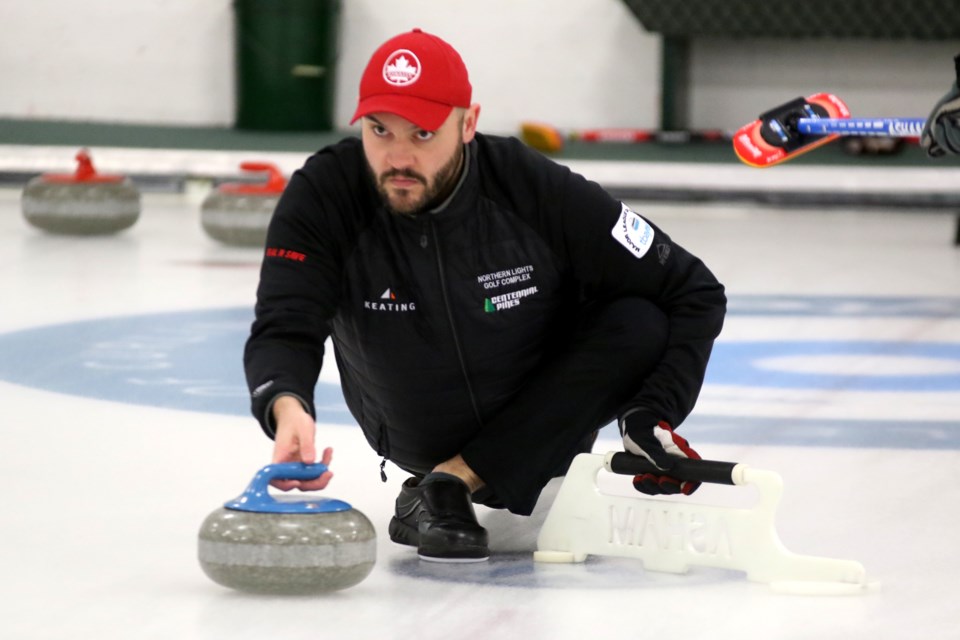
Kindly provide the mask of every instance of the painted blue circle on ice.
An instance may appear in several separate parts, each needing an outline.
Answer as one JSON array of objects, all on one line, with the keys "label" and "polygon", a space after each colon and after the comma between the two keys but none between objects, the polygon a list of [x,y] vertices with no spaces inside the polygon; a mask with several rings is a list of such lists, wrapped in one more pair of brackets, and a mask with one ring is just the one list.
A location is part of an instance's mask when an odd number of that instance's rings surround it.
[{"label": "painted blue circle on ice", "polygon": [[[166,408],[249,416],[249,402],[242,364],[242,351],[253,317],[251,309],[245,307],[106,318],[33,328],[0,335],[0,380],[66,394]],[[820,340],[814,341],[721,341],[715,346],[708,370],[707,384],[770,388],[873,391],[960,391],[960,343]],[[315,393],[319,421],[335,424],[354,424],[337,383],[318,382]]]},{"label": "painted blue circle on ice", "polygon": [[[229,308],[196,311],[107,318],[34,328],[0,335],[0,379],[22,385],[73,395],[166,408],[249,416],[249,398],[242,365],[243,348],[253,317],[252,308]],[[320,382],[315,391],[318,419],[327,423],[353,424],[338,385]]]},{"label": "painted blue circle on ice", "polygon": [[769,341],[717,342],[709,365],[707,383],[765,388],[780,388],[878,392],[883,391],[960,391],[960,343],[880,341],[821,341]]}]

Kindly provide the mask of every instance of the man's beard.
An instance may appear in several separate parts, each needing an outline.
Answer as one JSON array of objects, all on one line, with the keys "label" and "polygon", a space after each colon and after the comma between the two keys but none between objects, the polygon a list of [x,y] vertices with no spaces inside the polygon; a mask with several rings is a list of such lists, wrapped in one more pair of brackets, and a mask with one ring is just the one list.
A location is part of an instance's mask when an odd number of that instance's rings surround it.
[{"label": "man's beard", "polygon": [[[424,176],[411,170],[395,169],[387,171],[376,177],[372,167],[367,163],[368,170],[374,178],[375,185],[387,210],[394,214],[414,216],[431,209],[440,204],[452,191],[459,177],[459,169],[464,155],[463,146],[458,144],[456,151],[447,163],[440,168],[430,181]],[[402,177],[416,180],[425,186],[423,194],[415,200],[408,197],[407,190],[394,190],[394,194],[400,193],[406,196],[396,201],[391,200],[390,192],[386,186],[386,181],[393,177]]]}]

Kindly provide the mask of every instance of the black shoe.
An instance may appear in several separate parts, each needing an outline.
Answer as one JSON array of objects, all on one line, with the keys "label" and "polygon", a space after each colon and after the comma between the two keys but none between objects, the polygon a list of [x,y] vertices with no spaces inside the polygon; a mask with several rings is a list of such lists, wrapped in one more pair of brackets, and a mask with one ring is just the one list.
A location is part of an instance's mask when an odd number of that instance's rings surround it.
[{"label": "black shoe", "polygon": [[414,477],[405,481],[396,502],[396,515],[391,519],[388,530],[391,540],[398,543],[417,547],[421,559],[438,562],[477,562],[487,560],[489,556],[487,531],[478,524],[469,493],[465,484],[457,478],[445,475],[438,477],[428,477],[419,482]]}]

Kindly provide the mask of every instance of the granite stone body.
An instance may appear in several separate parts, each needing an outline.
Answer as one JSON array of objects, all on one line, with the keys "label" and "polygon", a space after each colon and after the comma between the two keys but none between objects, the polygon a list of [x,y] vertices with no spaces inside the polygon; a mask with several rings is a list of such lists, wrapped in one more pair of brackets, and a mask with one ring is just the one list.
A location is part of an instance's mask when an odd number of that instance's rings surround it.
[{"label": "granite stone body", "polygon": [[254,513],[221,508],[210,514],[203,523],[199,532],[198,551],[201,568],[214,581],[224,586],[248,592],[280,594],[311,594],[343,589],[356,585],[368,576],[374,567],[376,556],[376,535],[373,525],[365,515],[356,509],[325,513]]},{"label": "granite stone body", "polygon": [[249,246],[264,246],[268,226],[274,210],[279,199],[279,195],[269,195],[233,193],[216,190],[207,196],[201,206],[201,224],[206,233],[212,238],[228,245]]},{"label": "granite stone body", "polygon": [[71,235],[102,235],[115,233],[130,227],[138,220],[141,211],[140,192],[128,178],[112,181],[54,182],[39,176],[29,181],[23,191],[21,201],[23,215],[29,224],[49,232]]}]

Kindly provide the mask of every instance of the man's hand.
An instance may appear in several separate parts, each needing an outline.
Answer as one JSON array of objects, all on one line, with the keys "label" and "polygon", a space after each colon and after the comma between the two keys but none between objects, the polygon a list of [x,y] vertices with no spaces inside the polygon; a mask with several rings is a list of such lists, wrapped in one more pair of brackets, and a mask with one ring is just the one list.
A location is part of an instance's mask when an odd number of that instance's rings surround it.
[{"label": "man's hand", "polygon": [[950,89],[938,102],[934,107],[922,131],[920,143],[930,157],[935,158],[951,154],[955,155],[960,154],[960,89],[957,84],[960,80],[960,54],[955,59],[958,81],[953,83]]},{"label": "man's hand", "polygon": [[629,453],[644,457],[666,473],[661,475],[648,473],[635,476],[632,483],[638,491],[651,495],[680,493],[690,495],[699,488],[700,482],[682,481],[669,475],[676,458],[702,459],[700,455],[690,447],[685,439],[673,432],[672,428],[665,422],[661,421],[654,423],[649,414],[641,411],[629,414],[621,421],[620,427],[625,449]]},{"label": "man's hand", "polygon": [[[272,462],[302,462],[308,465],[316,462],[315,434],[316,424],[311,416],[304,408],[298,399],[292,396],[282,396],[273,404],[273,414],[276,427],[275,444]],[[327,471],[316,479],[310,480],[273,480],[271,485],[285,492],[295,488],[305,491],[322,489],[326,487],[333,476],[332,472]],[[328,467],[332,459],[332,448],[325,448],[321,462]]]}]

